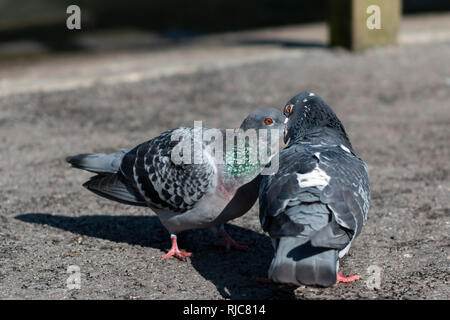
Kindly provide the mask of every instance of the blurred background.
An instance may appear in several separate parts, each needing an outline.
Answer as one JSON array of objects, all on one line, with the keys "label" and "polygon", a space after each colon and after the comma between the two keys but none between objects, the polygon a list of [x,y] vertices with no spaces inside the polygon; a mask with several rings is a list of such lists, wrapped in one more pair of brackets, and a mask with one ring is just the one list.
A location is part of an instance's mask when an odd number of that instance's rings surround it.
[{"label": "blurred background", "polygon": [[[146,48],[169,41],[177,41],[210,33],[253,29],[258,28],[326,21],[330,15],[329,0],[308,1],[302,0],[201,0],[191,1],[169,0],[156,0],[150,1],[136,0],[120,1],[90,0],[80,1],[58,0],[23,0],[19,1],[9,0],[0,0],[0,55],[5,55],[56,50],[96,50],[111,46],[111,37],[118,36],[114,48]],[[402,10],[405,15],[450,10],[450,2],[446,0],[403,0]],[[82,32],[69,32],[63,27],[67,18],[66,9],[70,4],[77,4],[82,10]],[[110,37],[98,35],[101,32],[111,32]],[[154,43],[155,36],[159,38],[160,42]],[[95,40],[83,38],[98,36]],[[127,33],[132,39],[124,39]]]},{"label": "blurred background", "polygon": [[[321,0],[315,1],[293,0],[246,0],[149,1],[131,0],[125,2],[117,0],[106,1],[26,0],[0,0],[0,76],[3,80],[0,84],[0,94],[19,92],[30,90],[47,90],[70,88],[69,82],[74,81],[80,84],[94,81],[115,82],[118,76],[130,80],[147,78],[153,74],[168,74],[191,68],[197,68],[203,60],[207,66],[209,60],[226,62],[234,57],[238,60],[264,59],[263,55],[274,54],[279,49],[299,49],[326,48],[330,46],[344,47],[355,51],[380,46],[435,41],[444,41],[448,40],[450,0],[378,0],[373,3],[382,4],[383,17],[383,27],[381,31],[368,30],[364,24],[369,15],[363,10],[374,1],[362,0]],[[68,29],[66,24],[73,12],[65,12],[72,3],[80,8],[80,29]],[[40,84],[23,73],[35,67],[30,76],[42,78]],[[120,55],[123,66],[111,65],[116,56]],[[66,71],[54,68],[64,58]],[[89,70],[81,71],[83,66]]]},{"label": "blurred background", "polygon": [[[191,1],[169,0],[94,0],[76,1],[54,0],[0,0],[0,298],[215,299],[306,299],[449,299],[450,147],[450,0],[203,0]],[[369,166],[372,191],[372,203],[367,225],[340,266],[348,274],[360,274],[361,282],[324,289],[310,288],[289,289],[255,284],[254,277],[265,277],[272,253],[271,244],[260,228],[257,205],[245,216],[232,221],[231,234],[236,239],[256,243],[247,254],[232,253],[226,255],[210,246],[212,235],[197,230],[180,234],[181,248],[194,253],[191,263],[162,262],[157,259],[169,246],[168,236],[150,210],[117,204],[89,193],[80,186],[91,174],[69,169],[64,160],[68,155],[90,152],[110,152],[134,146],[171,128],[193,125],[194,120],[202,120],[204,125],[226,128],[237,128],[245,116],[257,107],[282,108],[291,97],[302,91],[315,92],[330,104],[342,121],[357,153]],[[65,290],[66,269],[70,265],[80,265],[83,273],[83,288],[69,293]],[[380,266],[383,271],[381,289],[374,291],[366,288],[367,268],[372,265]],[[373,3],[381,8],[381,29],[371,30],[366,23],[372,14],[365,10]],[[73,3],[81,9],[80,29],[69,30],[66,24],[71,15],[66,10]]]}]

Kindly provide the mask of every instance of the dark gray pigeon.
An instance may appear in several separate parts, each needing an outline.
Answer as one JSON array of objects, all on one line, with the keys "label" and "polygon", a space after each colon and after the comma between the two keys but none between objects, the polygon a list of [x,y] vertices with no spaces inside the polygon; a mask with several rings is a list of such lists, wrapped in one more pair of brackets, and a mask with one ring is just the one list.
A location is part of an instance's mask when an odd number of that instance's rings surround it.
[{"label": "dark gray pigeon", "polygon": [[364,161],[356,156],[351,144],[342,124],[330,107],[318,96],[312,93],[301,93],[292,98],[285,106],[284,113],[288,118],[285,136],[286,148],[279,153],[279,170],[275,175],[263,176],[259,192],[260,220],[263,228],[272,238],[275,254],[268,272],[269,279],[275,282],[304,285],[330,286],[338,282],[347,282],[357,280],[359,276],[345,277],[338,271],[339,261],[348,251],[352,242],[361,231],[367,218],[370,202],[370,192],[367,166]]},{"label": "dark gray pigeon", "polygon": [[[98,174],[82,185],[91,191],[105,198],[130,205],[147,206],[154,210],[171,235],[172,241],[172,248],[163,258],[174,256],[182,260],[192,254],[178,250],[176,234],[187,229],[206,228],[217,228],[225,240],[222,244],[228,248],[246,249],[248,244],[235,242],[224,230],[223,224],[246,213],[253,205],[257,199],[260,180],[259,174],[271,158],[252,158],[252,154],[258,155],[257,146],[264,147],[277,146],[285,126],[286,118],[277,109],[257,109],[245,119],[238,131],[200,127],[184,127],[166,131],[154,138],[131,149],[126,149],[110,154],[83,154],[72,156],[65,159],[74,167],[93,172]],[[235,143],[234,135],[227,136],[231,132],[249,134],[254,132],[261,142],[257,145],[255,140],[248,139],[241,144]],[[267,139],[262,139],[259,132],[266,132]]]}]

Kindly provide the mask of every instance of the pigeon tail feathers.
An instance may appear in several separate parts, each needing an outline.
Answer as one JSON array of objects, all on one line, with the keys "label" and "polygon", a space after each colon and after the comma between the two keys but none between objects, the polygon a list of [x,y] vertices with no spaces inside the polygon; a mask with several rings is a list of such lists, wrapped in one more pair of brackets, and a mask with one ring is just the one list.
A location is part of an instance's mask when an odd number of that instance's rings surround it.
[{"label": "pigeon tail feathers", "polygon": [[106,154],[80,154],[72,156],[67,157],[66,161],[76,168],[96,173],[105,174],[110,173],[114,173],[118,172],[124,155],[130,150],[122,150],[116,153]]},{"label": "pigeon tail feathers", "polygon": [[332,249],[313,247],[308,237],[300,236],[295,237],[282,237],[278,239],[275,255],[271,263],[268,274],[270,279],[276,282],[299,285],[314,285],[324,287],[332,286],[336,283],[337,275],[337,262],[338,258],[336,250]]}]

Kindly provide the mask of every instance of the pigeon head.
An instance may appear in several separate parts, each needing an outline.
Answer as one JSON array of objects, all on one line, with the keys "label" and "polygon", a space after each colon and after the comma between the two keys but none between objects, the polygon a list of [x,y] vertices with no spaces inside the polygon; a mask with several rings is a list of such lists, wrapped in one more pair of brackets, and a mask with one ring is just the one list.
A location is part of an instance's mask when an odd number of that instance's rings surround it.
[{"label": "pigeon head", "polygon": [[[238,135],[237,143],[232,135],[231,140],[227,140],[226,147],[226,152],[224,152],[225,173],[225,180],[230,182],[233,185],[237,183],[243,184],[250,181],[261,172],[261,171],[279,150],[279,141],[283,134],[285,128],[286,118],[279,110],[272,108],[258,109],[248,115],[242,123],[239,129],[234,131]],[[232,149],[228,149],[231,145]]]},{"label": "pigeon head", "polygon": [[[279,139],[282,137],[286,129],[286,125],[287,119],[280,111],[274,108],[262,108],[254,111],[247,116],[242,123],[239,129],[243,131],[251,130],[255,130],[258,138],[261,128],[266,130],[262,132],[264,136],[267,131],[267,141],[271,141],[270,142],[272,146],[276,145],[278,146]],[[273,133],[277,136],[272,137]]]},{"label": "pigeon head", "polygon": [[285,128],[286,118],[279,110],[272,108],[262,108],[256,110],[248,115],[241,124],[240,129],[245,131],[249,129],[267,129],[269,130],[274,129],[278,129],[281,133]]},{"label": "pigeon head", "polygon": [[284,142],[295,143],[308,141],[322,143],[320,142],[342,144],[351,150],[352,148],[344,128],[341,122],[331,108],[321,97],[309,92],[303,92],[290,99],[286,104],[283,110],[284,115],[288,118],[285,135]]}]

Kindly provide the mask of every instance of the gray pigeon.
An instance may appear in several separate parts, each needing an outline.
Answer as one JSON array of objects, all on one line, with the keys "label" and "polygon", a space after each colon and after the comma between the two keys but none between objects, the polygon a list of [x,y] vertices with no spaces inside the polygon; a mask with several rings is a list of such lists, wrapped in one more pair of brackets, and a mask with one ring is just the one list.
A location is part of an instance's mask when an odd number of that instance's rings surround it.
[{"label": "gray pigeon", "polygon": [[[172,248],[162,259],[174,256],[181,260],[192,254],[178,250],[176,234],[184,230],[200,228],[213,228],[218,230],[226,240],[222,244],[228,248],[246,249],[248,244],[235,242],[224,230],[223,224],[246,213],[256,201],[261,178],[259,174],[270,160],[270,156],[255,158],[251,154],[258,154],[258,148],[276,147],[285,127],[286,118],[277,109],[257,109],[244,120],[239,130],[230,130],[201,127],[183,127],[163,132],[158,136],[131,149],[126,149],[110,154],[83,154],[72,156],[66,159],[73,167],[97,173],[82,186],[103,197],[129,205],[147,206],[154,210],[171,235]],[[247,140],[240,139],[242,143],[235,142],[235,134],[239,138],[238,133],[248,136]],[[256,135],[256,140],[251,139],[253,131]],[[256,145],[256,141],[263,141]]]},{"label": "gray pigeon", "polygon": [[339,261],[348,251],[353,240],[359,235],[366,221],[370,204],[370,191],[367,167],[363,160],[357,157],[342,124],[330,107],[318,96],[312,93],[301,93],[292,98],[285,106],[284,113],[288,118],[285,136],[286,148],[279,153],[279,170],[275,175],[263,176],[259,192],[260,220],[262,227],[271,236],[275,253],[268,272],[269,280],[276,282],[298,285],[314,285],[326,287],[336,283],[357,280],[359,276],[345,277],[338,271]]}]

